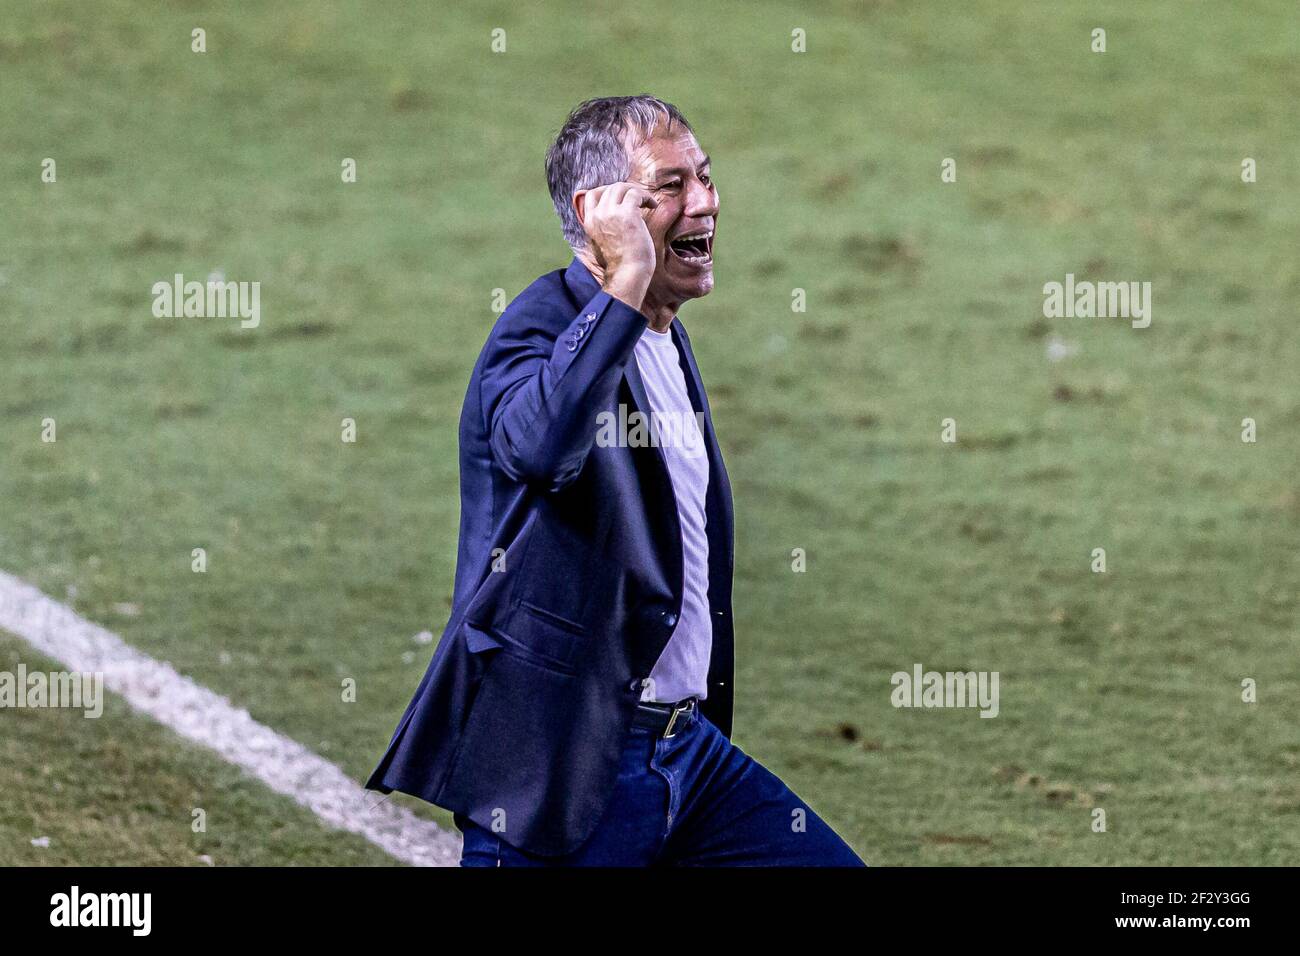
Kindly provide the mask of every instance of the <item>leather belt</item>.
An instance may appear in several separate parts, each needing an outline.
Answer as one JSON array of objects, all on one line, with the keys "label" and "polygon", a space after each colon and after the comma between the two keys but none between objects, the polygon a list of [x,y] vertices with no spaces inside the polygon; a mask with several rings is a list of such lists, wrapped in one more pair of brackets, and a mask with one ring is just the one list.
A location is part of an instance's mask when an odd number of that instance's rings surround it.
[{"label": "leather belt", "polygon": [[633,726],[652,729],[660,738],[673,738],[684,723],[685,718],[696,710],[699,698],[689,697],[675,703],[642,701],[638,702],[633,721]]}]

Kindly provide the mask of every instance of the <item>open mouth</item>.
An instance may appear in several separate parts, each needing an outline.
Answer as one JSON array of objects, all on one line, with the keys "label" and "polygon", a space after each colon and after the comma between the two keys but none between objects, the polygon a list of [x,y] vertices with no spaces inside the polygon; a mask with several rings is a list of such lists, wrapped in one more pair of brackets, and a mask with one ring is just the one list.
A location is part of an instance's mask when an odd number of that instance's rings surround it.
[{"label": "open mouth", "polygon": [[689,265],[700,266],[710,264],[712,260],[711,254],[714,234],[712,230],[703,230],[687,235],[680,236],[669,243],[669,248],[676,257]]}]

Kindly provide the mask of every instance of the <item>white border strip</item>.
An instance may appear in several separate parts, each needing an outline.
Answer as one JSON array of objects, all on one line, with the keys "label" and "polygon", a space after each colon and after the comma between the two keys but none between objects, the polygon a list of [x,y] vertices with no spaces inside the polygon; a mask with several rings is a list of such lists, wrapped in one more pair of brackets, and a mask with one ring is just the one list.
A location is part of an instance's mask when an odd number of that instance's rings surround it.
[{"label": "white border strip", "polygon": [[105,686],[125,698],[133,708],[147,714],[182,736],[213,751],[276,791],[307,807],[329,826],[361,835],[400,861],[423,866],[458,866],[460,838],[361,787],[335,765],[292,740],[255,721],[245,710],[126,644],[118,635],[90,622],[28,584],[0,570],[0,627],[25,639],[32,647],[74,672],[103,673]]}]

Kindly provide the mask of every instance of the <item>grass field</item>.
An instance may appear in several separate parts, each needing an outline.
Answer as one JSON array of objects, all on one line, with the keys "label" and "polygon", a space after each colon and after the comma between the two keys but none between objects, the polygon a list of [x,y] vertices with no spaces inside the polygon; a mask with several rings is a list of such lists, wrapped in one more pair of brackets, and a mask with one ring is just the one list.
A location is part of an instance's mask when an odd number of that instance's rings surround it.
[{"label": "grass field", "polygon": [[[738,744],[772,767],[874,864],[1293,864],[1300,861],[1300,488],[1296,224],[1300,219],[1300,17],[1293,3],[846,3],[575,4],[76,3],[7,4],[0,42],[0,564],[363,779],[380,755],[432,652],[415,634],[441,630],[449,605],[458,518],[456,424],[468,373],[493,320],[493,289],[512,295],[569,259],[545,190],[541,156],[568,109],[588,96],[649,91],[677,103],[695,124],[721,193],[715,294],[684,309],[735,490]],[[64,712],[0,712],[0,863],[359,863],[386,859],[114,702],[97,722]],[[236,320],[154,318],[152,283],[213,273],[262,283],[261,326],[241,331]],[[1001,714],[892,708],[889,676],[918,662],[928,669],[999,671]],[[1152,282],[1153,325],[1139,331],[1121,319],[1044,319],[1042,285],[1065,277]],[[51,665],[0,635],[0,670]],[[208,834],[189,832],[193,806],[209,808]],[[1107,29],[1107,53],[1089,51],[1092,28]],[[1245,677],[1259,681],[1258,704],[1240,700]],[[190,571],[194,547],[207,549],[208,573]],[[807,30],[807,53],[791,52],[791,29]],[[357,183],[340,182],[343,158],[357,160]],[[957,160],[957,182],[939,181],[943,158]],[[193,28],[206,29],[207,53],[190,52]],[[1107,549],[1107,573],[1088,568],[1095,547]],[[1258,161],[1258,182],[1241,182],[1244,157]],[[959,441],[940,442],[940,421],[952,417]],[[507,52],[490,52],[492,29],[506,29]],[[357,421],[357,443],[339,441],[345,417]],[[791,572],[793,548],[807,550],[807,573]],[[57,183],[41,183],[44,158],[57,160]],[[1106,809],[1107,832],[1092,832],[1092,807]],[[42,419],[56,419],[57,442],[41,442]],[[1258,442],[1240,440],[1245,417],[1258,422]],[[794,288],[807,290],[807,312],[791,312]],[[357,680],[357,702],[341,701],[343,679]]]}]

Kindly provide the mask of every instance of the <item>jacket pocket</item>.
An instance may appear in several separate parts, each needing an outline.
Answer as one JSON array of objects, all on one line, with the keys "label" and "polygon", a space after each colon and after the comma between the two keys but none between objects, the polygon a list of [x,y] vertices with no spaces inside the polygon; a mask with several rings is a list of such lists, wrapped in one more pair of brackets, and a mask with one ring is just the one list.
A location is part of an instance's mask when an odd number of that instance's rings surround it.
[{"label": "jacket pocket", "polygon": [[509,622],[509,631],[500,635],[511,644],[523,649],[570,672],[579,668],[585,651],[589,648],[590,639],[583,626],[523,601]]},{"label": "jacket pocket", "polygon": [[584,635],[588,632],[585,626],[530,602],[522,599],[520,605],[528,614],[545,622],[580,635]]}]

